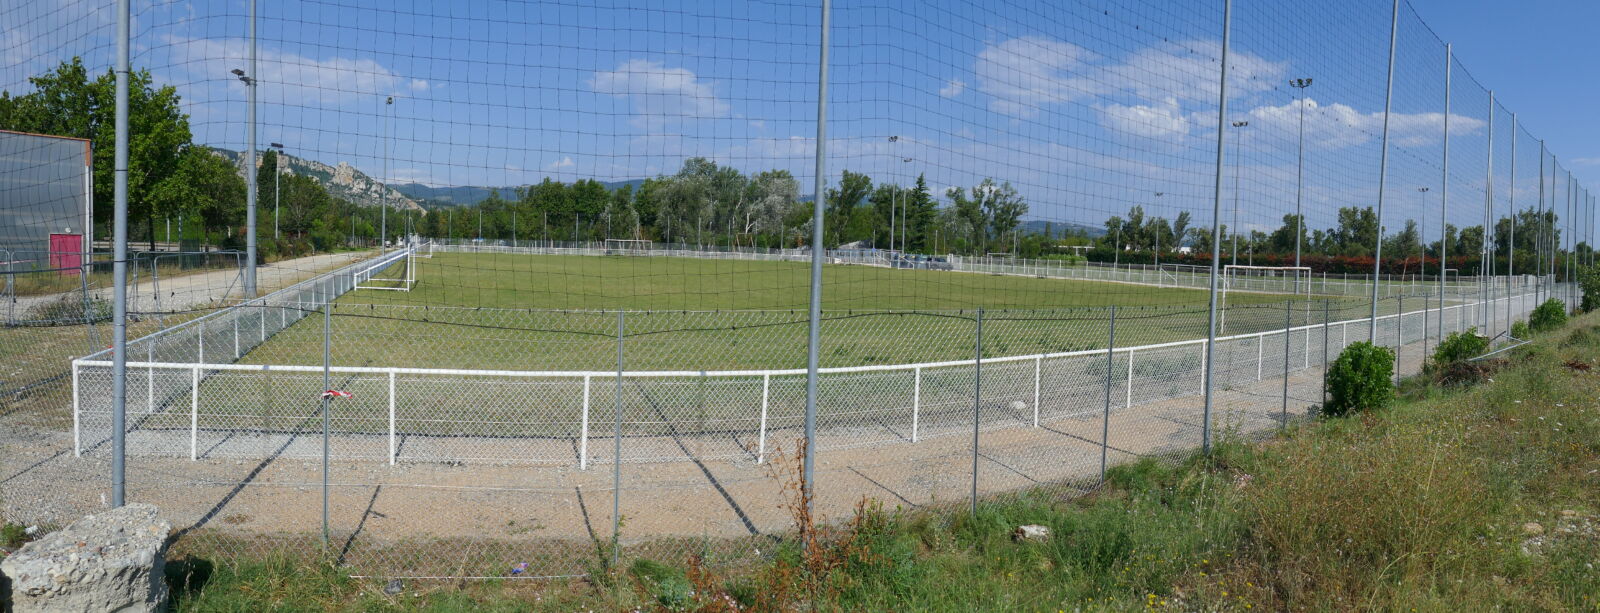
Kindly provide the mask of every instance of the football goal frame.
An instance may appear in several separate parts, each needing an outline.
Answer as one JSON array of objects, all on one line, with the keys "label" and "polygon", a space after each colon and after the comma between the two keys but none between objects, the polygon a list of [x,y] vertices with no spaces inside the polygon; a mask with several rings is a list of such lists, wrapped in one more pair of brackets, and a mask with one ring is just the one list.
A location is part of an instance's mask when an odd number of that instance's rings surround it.
[{"label": "football goal frame", "polygon": [[[414,247],[409,247],[393,256],[384,257],[368,268],[355,274],[356,283],[352,289],[359,290],[410,291],[417,284],[416,273],[417,256]],[[397,264],[401,266],[400,274],[396,277],[382,277],[378,276],[389,271]]]},{"label": "football goal frame", "polygon": [[616,239],[606,238],[604,242],[604,255],[647,255],[653,248],[653,241],[642,239]]}]

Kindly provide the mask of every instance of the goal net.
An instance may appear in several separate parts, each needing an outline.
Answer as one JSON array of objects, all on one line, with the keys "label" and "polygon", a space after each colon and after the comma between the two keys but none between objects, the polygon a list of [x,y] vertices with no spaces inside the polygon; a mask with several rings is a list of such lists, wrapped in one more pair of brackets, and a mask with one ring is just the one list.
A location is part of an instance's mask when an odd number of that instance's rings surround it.
[{"label": "goal net", "polygon": [[355,275],[356,282],[354,289],[401,291],[410,291],[416,283],[416,272],[417,256],[414,248],[406,248],[383,257]]},{"label": "goal net", "polygon": [[606,255],[647,255],[652,248],[653,242],[649,240],[627,239],[606,239],[604,246]]}]

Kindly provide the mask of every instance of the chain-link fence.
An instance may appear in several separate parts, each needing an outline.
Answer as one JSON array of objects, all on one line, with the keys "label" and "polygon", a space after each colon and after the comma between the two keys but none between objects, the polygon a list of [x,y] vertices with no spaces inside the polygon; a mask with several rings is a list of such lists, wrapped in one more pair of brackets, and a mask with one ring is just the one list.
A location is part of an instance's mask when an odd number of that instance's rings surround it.
[{"label": "chain-link fence", "polygon": [[[791,533],[801,446],[815,443],[815,507],[824,520],[845,518],[863,497],[916,509],[1014,496],[1067,497],[1097,488],[1108,467],[1144,458],[1175,459],[1224,436],[1266,436],[1324,402],[1326,364],[1352,343],[1368,340],[1396,349],[1400,375],[1417,373],[1443,337],[1470,330],[1506,347],[1511,327],[1547,298],[1578,305],[1580,266],[1593,263],[1591,198],[1571,171],[1475,78],[1407,3],[1371,0],[1327,6],[1259,0],[861,3],[434,3],[399,9],[371,2],[159,3],[140,9],[134,35],[120,37],[110,0],[66,0],[0,9],[0,131],[10,144],[61,139],[73,150],[0,170],[0,511],[6,521],[53,527],[121,500],[157,503],[175,527],[175,553],[245,558],[329,552],[355,574],[421,577],[567,576],[587,573],[621,555],[737,563],[769,557]],[[137,143],[123,169],[113,167],[116,79],[131,89]]]}]

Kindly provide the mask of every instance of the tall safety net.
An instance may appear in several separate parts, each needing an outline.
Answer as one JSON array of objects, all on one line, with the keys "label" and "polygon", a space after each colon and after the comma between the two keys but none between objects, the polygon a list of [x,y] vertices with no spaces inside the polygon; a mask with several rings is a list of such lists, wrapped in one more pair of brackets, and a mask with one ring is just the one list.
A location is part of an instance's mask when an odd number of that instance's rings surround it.
[{"label": "tall safety net", "polygon": [[[915,508],[955,501],[1072,496],[1096,487],[1108,467],[1148,457],[1178,459],[1221,432],[1264,436],[1323,403],[1323,368],[1348,344],[1369,340],[1397,349],[1400,371],[1414,374],[1443,335],[1471,329],[1496,338],[1547,296],[1572,302],[1576,259],[1590,256],[1589,203],[1561,160],[1485,88],[1407,3],[1233,1],[1227,83],[1221,80],[1223,9],[1216,1],[832,3],[826,100],[818,99],[823,16],[816,2],[297,2],[135,3],[130,105],[135,139],[129,188],[130,320],[126,385],[128,501],[158,503],[179,555],[331,554],[354,575],[390,577],[549,577],[587,574],[596,557],[685,559],[729,567],[771,557],[795,532],[786,502],[805,428],[811,261],[823,261],[813,501],[823,521],[844,521],[863,497]],[[0,7],[0,130],[90,145],[87,201],[91,215],[80,270],[46,272],[7,252],[0,362],[23,364],[0,382],[0,504],[8,522],[59,525],[100,507],[112,451],[113,382],[104,321],[111,233],[114,1],[71,0]],[[43,188],[62,177],[0,169],[0,239],[14,227],[63,225],[66,217],[30,213],[56,204]],[[1218,334],[1209,339],[1213,286],[1221,292]]]}]

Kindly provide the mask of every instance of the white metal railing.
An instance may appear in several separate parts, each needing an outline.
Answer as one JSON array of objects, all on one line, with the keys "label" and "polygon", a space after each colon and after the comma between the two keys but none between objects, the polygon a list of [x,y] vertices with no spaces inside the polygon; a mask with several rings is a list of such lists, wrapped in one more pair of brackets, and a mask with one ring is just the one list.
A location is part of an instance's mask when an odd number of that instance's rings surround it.
[{"label": "white metal railing", "polygon": [[[385,445],[344,455],[397,462],[397,437],[420,433],[401,430],[398,422],[466,424],[510,429],[531,424],[563,424],[570,418],[566,403],[578,404],[578,432],[564,433],[577,441],[579,469],[587,469],[590,411],[597,377],[609,382],[619,376],[618,371],[491,370],[330,365],[325,371],[370,387],[382,402],[363,397],[364,411],[352,410],[340,418],[387,425],[346,428],[340,436],[382,437]],[[1203,359],[1208,341],[1202,338],[1110,349],[1127,361],[1120,397],[1124,406],[1194,395],[1195,385],[1173,383],[1217,367],[1219,387],[1258,381],[1267,375],[1319,368],[1352,340],[1364,339],[1371,319],[1364,318],[1217,337],[1221,364],[1207,365]],[[168,414],[163,429],[173,431],[172,409],[187,399],[187,456],[198,459],[202,431],[236,434],[247,414],[240,406],[262,402],[258,399],[223,398],[221,411],[201,412],[202,384],[211,377],[224,379],[212,393],[229,395],[226,378],[300,374],[321,384],[322,365],[251,365],[201,360],[195,361],[130,361],[129,373],[142,372],[147,393],[142,413],[146,416]],[[977,367],[973,359],[917,363],[821,368],[825,387],[868,381],[899,401],[866,396],[828,405],[834,414],[821,416],[844,432],[861,426],[851,415],[904,410],[912,444],[926,437],[929,406],[965,405],[969,424],[971,400],[945,382],[931,399],[926,379],[948,375],[964,381],[964,371]],[[1109,350],[1103,348],[982,359],[986,382],[995,368],[1002,374],[993,397],[1014,399],[1032,407],[1025,419],[995,418],[986,428],[1030,425],[1101,410],[1094,393],[1081,402],[1046,401],[1045,394],[1058,395],[1063,372],[1093,373]],[[756,435],[755,461],[766,460],[775,379],[792,386],[806,369],[623,371],[628,387],[665,395],[683,381],[724,380],[736,387],[717,402],[749,415],[708,419],[740,426],[719,427],[718,432],[742,431]],[[1396,347],[1471,327],[1491,332],[1505,322],[1504,310],[1484,321],[1484,304],[1470,303],[1378,316],[1379,344]],[[86,358],[72,362],[74,453],[83,454],[85,422],[101,433],[109,425],[109,360]],[[421,399],[397,383],[417,386],[444,385],[455,391],[495,386],[520,394],[472,404],[462,419],[442,414],[445,401]],[[540,420],[495,425],[480,414],[500,408],[497,404],[543,411]],[[550,461],[544,458],[519,457],[504,450],[458,449],[448,455],[514,462]],[[170,437],[128,447],[133,453],[180,454]],[[1532,310],[1532,293],[1496,299],[1518,314]],[[528,383],[543,381],[557,384],[544,400],[524,396]],[[854,435],[834,439],[825,449],[876,442],[871,435]],[[672,431],[689,430],[694,419],[661,415],[661,421],[680,424]],[[485,440],[518,437],[497,431],[481,436]],[[721,456],[737,456],[749,450],[726,449]],[[933,426],[947,425],[952,416],[940,415]],[[1297,359],[1275,363],[1288,349]],[[674,456],[642,458],[646,461],[676,461]],[[1320,347],[1323,358],[1313,361],[1311,355]],[[254,432],[273,436],[271,427]],[[130,400],[130,416],[140,408]],[[437,459],[424,452],[411,456]],[[719,457],[714,450],[699,457]],[[658,423],[634,419],[630,424]],[[1135,373],[1147,372],[1143,383]]]}]

